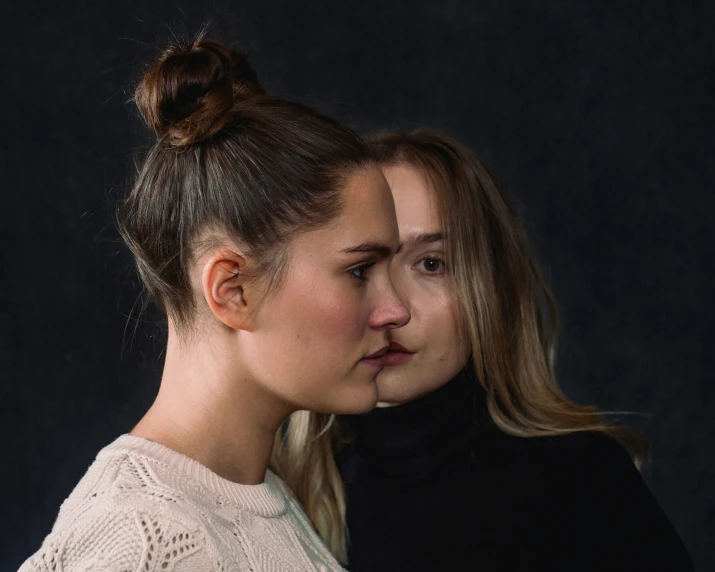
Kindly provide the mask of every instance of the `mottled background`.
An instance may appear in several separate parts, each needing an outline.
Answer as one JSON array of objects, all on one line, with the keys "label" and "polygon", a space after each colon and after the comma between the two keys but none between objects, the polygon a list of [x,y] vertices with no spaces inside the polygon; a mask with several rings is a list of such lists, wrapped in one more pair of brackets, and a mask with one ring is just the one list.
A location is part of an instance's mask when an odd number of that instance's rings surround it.
[{"label": "mottled background", "polygon": [[699,570],[715,570],[715,408],[713,396],[713,299],[715,144],[715,2],[653,0],[637,2],[543,0],[310,2],[259,0],[228,2],[84,2],[60,3],[16,2],[3,8],[2,59],[2,153],[0,157],[0,430],[2,436],[0,570],[13,570],[41,544],[61,503],[101,447],[132,427],[153,399],[161,367],[162,329],[151,313],[137,322],[138,284],[112,222],[114,205],[131,181],[134,153],[150,140],[128,99],[141,67],[174,32],[193,34],[207,17],[215,17],[214,35],[252,50],[252,61],[268,91],[306,101],[336,114],[356,128],[433,126],[467,142],[498,174],[515,197],[536,250],[563,309],[564,323],[559,366],[560,383],[571,398],[607,409],[641,413],[623,419],[649,436],[653,450],[645,478],[684,540]]}]

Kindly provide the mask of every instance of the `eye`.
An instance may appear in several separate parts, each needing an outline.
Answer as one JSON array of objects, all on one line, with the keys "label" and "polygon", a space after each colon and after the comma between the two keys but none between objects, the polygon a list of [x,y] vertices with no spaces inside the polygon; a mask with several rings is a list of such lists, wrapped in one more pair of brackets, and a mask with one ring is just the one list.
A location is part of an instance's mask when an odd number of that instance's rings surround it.
[{"label": "eye", "polygon": [[425,273],[434,274],[440,274],[444,272],[445,268],[444,262],[440,259],[436,257],[432,256],[433,257],[426,257],[422,259],[416,264],[416,268],[421,271]]},{"label": "eye", "polygon": [[367,280],[367,272],[370,268],[374,266],[375,262],[370,262],[372,263],[367,263],[357,267],[350,269],[349,272],[352,276],[360,280]]}]

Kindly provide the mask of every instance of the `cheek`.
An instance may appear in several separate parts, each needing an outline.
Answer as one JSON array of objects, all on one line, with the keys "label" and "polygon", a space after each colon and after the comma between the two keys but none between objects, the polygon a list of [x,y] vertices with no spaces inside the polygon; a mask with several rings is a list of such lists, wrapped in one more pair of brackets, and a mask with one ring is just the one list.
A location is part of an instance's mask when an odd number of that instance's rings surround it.
[{"label": "cheek", "polygon": [[458,348],[460,344],[460,339],[453,301],[449,294],[444,293],[440,296],[432,298],[431,303],[423,308],[423,316],[426,353],[433,359],[441,363],[453,358],[455,353],[459,354]]},{"label": "cheek", "polygon": [[424,278],[412,281],[411,290],[408,294],[413,312],[413,323],[415,330],[419,330],[423,348],[434,355],[438,349],[442,352],[458,343],[458,329],[456,320],[454,299],[446,281],[433,278]]},{"label": "cheek", "polygon": [[377,390],[372,371],[358,364],[368,348],[365,342],[369,313],[365,299],[350,283],[340,284],[339,277],[319,280],[315,275],[311,281],[291,280],[277,297],[266,303],[262,321],[246,351],[246,359],[259,383],[299,408],[333,412],[357,413],[369,410],[375,403]]},{"label": "cheek", "polygon": [[[332,292],[323,290],[320,300],[312,319],[315,328],[319,330],[326,343],[334,345],[340,341],[347,342],[359,342],[363,335],[368,321],[369,314],[361,305],[354,295],[342,288],[336,288]],[[354,345],[346,349],[356,350]]]},{"label": "cheek", "polygon": [[320,282],[314,281],[295,284],[291,291],[290,299],[283,307],[287,331],[301,334],[295,339],[308,350],[312,347],[317,351],[328,352],[333,355],[352,354],[360,351],[358,344],[364,332],[368,317],[368,312],[354,291],[351,291],[350,285],[341,284],[339,278],[329,277]]},{"label": "cheek", "polygon": [[434,389],[454,376],[465,365],[467,358],[456,315],[454,299],[448,288],[443,283],[429,284],[417,286],[412,298],[413,302],[412,314],[414,323],[407,325],[406,329],[413,325],[412,336],[405,330],[405,340],[413,343],[418,352],[410,373],[424,389]]}]

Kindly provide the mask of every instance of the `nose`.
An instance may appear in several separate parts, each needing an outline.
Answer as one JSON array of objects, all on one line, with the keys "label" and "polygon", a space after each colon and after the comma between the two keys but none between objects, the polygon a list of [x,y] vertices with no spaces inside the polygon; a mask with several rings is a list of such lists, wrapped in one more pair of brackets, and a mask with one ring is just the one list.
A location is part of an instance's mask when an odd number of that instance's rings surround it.
[{"label": "nose", "polygon": [[399,297],[389,276],[387,276],[385,286],[378,294],[378,302],[371,316],[370,323],[371,327],[378,329],[387,330],[399,328],[407,324],[410,320],[411,316],[409,310]]}]

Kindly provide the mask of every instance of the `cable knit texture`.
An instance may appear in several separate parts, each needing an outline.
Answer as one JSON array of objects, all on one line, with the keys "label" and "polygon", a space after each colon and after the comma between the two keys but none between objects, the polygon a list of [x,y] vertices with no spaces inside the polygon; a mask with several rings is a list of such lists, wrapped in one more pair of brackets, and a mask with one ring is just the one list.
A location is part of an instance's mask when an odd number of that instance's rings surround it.
[{"label": "cable knit texture", "polygon": [[282,481],[269,470],[264,483],[257,485],[242,485],[223,479],[201,464],[166,447],[139,437],[123,435],[100,452],[95,461],[62,506],[53,528],[40,549],[22,565],[19,572],[209,572],[249,571],[253,572],[326,571],[342,570],[312,528],[307,518]]}]

